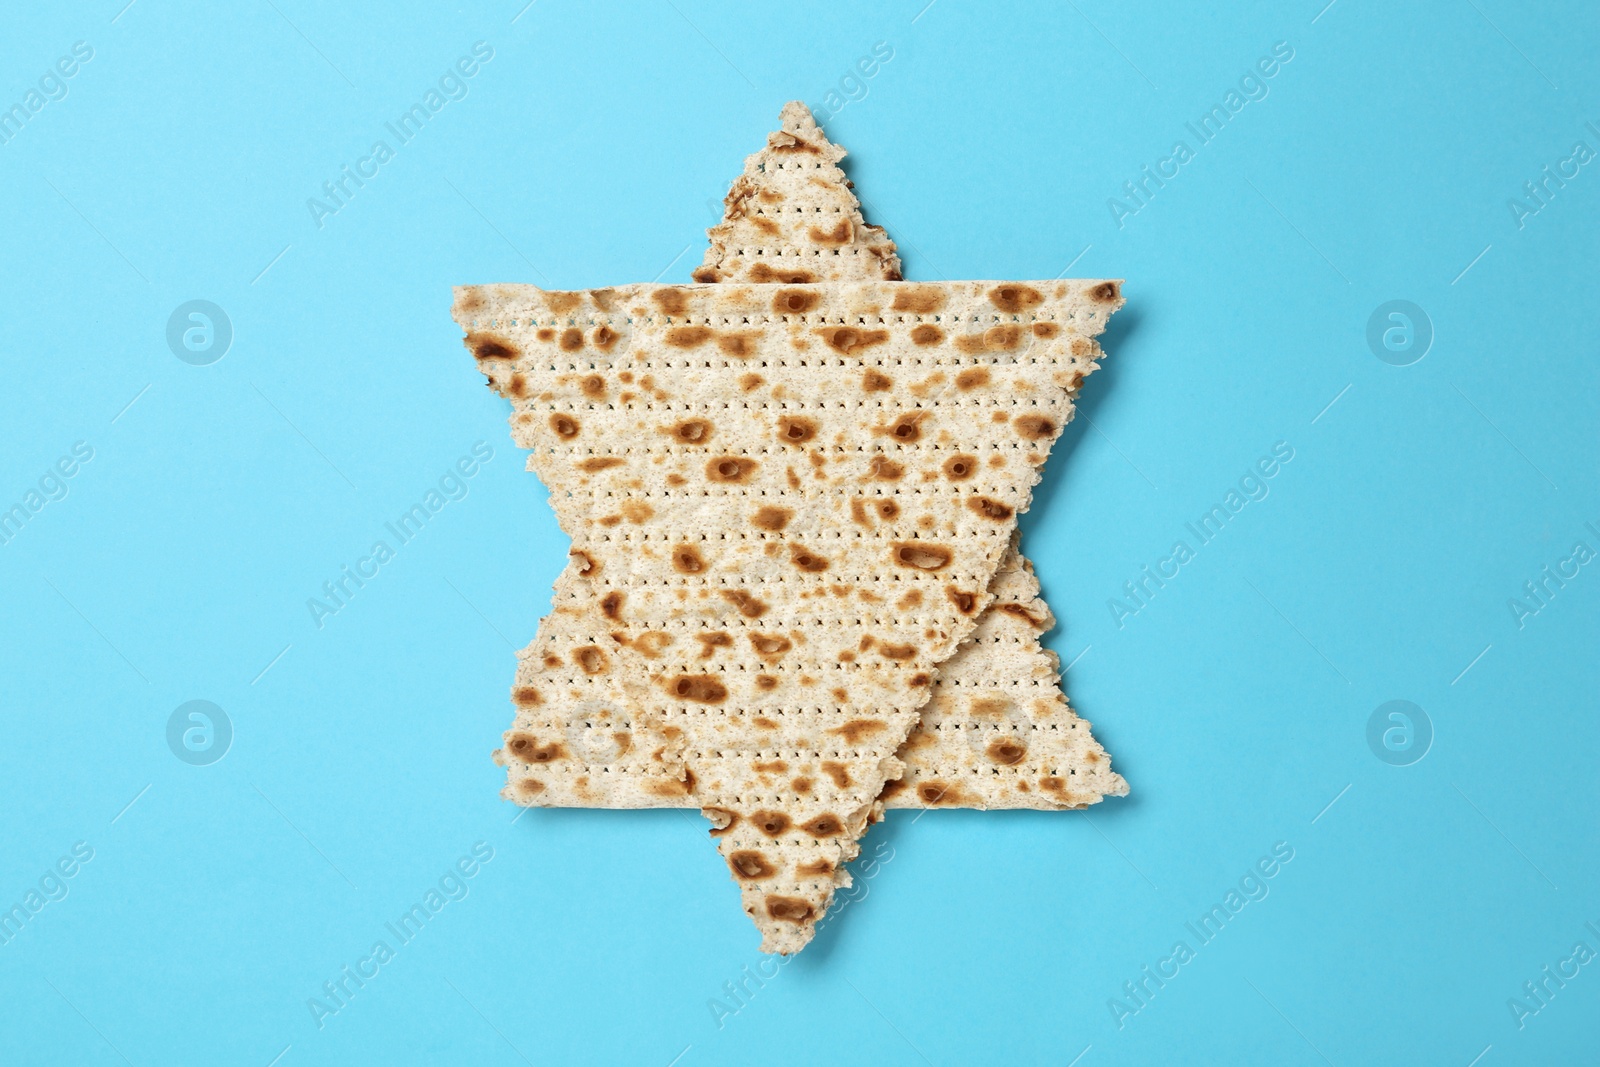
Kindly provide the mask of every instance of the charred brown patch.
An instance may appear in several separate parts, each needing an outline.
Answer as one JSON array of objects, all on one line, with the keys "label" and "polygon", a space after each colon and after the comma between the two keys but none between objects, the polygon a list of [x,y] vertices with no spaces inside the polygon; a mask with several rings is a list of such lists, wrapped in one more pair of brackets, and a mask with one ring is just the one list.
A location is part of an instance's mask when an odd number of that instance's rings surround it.
[{"label": "charred brown patch", "polygon": [[850,244],[854,237],[854,230],[852,220],[843,216],[831,230],[824,230],[818,226],[811,226],[807,232],[813,241],[826,246],[839,247]]},{"label": "charred brown patch", "polygon": [[918,651],[916,646],[908,643],[900,644],[880,643],[879,649],[880,654],[889,659],[897,661],[905,661],[914,658]]},{"label": "charred brown patch", "polygon": [[798,776],[790,781],[790,787],[796,794],[803,795],[808,795],[813,792],[814,783],[813,779],[803,776]]},{"label": "charred brown patch", "polygon": [[846,788],[852,784],[852,780],[845,765],[837,761],[823,761],[820,768],[829,776],[838,788]]},{"label": "charred brown patch", "polygon": [[900,442],[908,444],[917,442],[922,436],[921,424],[927,418],[928,412],[907,412],[894,420],[887,428],[885,432]]},{"label": "charred brown patch", "polygon": [[841,726],[827,731],[841,736],[850,744],[856,744],[862,738],[887,729],[886,723],[878,720],[864,719],[855,719],[847,722]]},{"label": "charred brown patch", "polygon": [[514,360],[520,357],[521,353],[509,340],[494,334],[472,334],[465,340],[477,361],[492,361],[496,360],[507,361]]},{"label": "charred brown patch", "polygon": [[602,325],[594,329],[591,334],[591,342],[595,347],[603,352],[609,352],[617,342],[619,335],[607,326]]},{"label": "charred brown patch", "polygon": [[607,388],[605,380],[602,376],[595,374],[590,374],[581,379],[580,387],[584,395],[592,399],[604,399],[607,393]]},{"label": "charred brown patch", "polygon": [[1040,440],[1053,436],[1057,429],[1056,423],[1049,418],[1039,415],[1023,415],[1013,419],[1013,426],[1020,435],[1029,440]]},{"label": "charred brown patch", "polygon": [[574,549],[569,552],[570,557],[576,565],[577,572],[580,576],[589,577],[597,576],[601,570],[601,565],[587,552]]},{"label": "charred brown patch", "polygon": [[574,661],[585,674],[594,675],[604,672],[609,666],[609,660],[605,653],[598,646],[590,645],[575,650],[572,654]]},{"label": "charred brown patch", "polygon": [[671,347],[688,349],[697,347],[707,342],[713,337],[713,332],[709,327],[697,326],[674,327],[666,330],[665,343]]},{"label": "charred brown patch", "polygon": [[1007,505],[986,496],[977,496],[968,499],[968,507],[981,517],[994,521],[1003,521],[1012,517],[1014,509]]},{"label": "charred brown patch", "polygon": [[751,814],[750,821],[760,832],[772,838],[776,838],[788,830],[791,825],[791,819],[786,814],[763,810]]},{"label": "charred brown patch", "polygon": [[813,837],[821,839],[839,836],[844,833],[844,826],[842,822],[837,816],[830,814],[824,814],[815,817],[803,824],[801,828]]},{"label": "charred brown patch", "polygon": [[575,291],[548,291],[544,293],[546,305],[553,311],[560,314],[574,310],[581,305],[584,293]]},{"label": "charred brown patch", "polygon": [[900,506],[893,500],[887,498],[876,503],[876,509],[880,517],[885,520],[892,520],[898,517],[900,513]]},{"label": "charred brown patch", "polygon": [[577,351],[583,347],[583,334],[581,330],[576,328],[568,328],[560,334],[559,347],[564,351]]},{"label": "charred brown patch", "polygon": [[570,416],[558,413],[550,415],[549,422],[550,429],[564,440],[570,440],[578,436],[581,428],[580,423]]},{"label": "charred brown patch", "polygon": [[[759,283],[781,282],[791,284],[804,284],[818,280],[813,272],[801,269],[775,268],[764,262],[758,262],[749,269],[749,277],[752,282]],[[701,279],[697,277],[696,280],[706,280],[715,281],[719,279]]]},{"label": "charred brown patch", "polygon": [[503,395],[507,395],[516,399],[526,399],[530,394],[527,381],[524,375],[515,372],[511,377]]},{"label": "charred brown patch", "polygon": [[853,327],[834,326],[815,331],[832,350],[849,355],[889,341],[889,332],[883,329],[860,329]]},{"label": "charred brown patch", "polygon": [[969,479],[977,472],[979,465],[977,458],[963,453],[952,457],[944,463],[943,468],[945,475],[953,481],[963,481]]},{"label": "charred brown patch", "polygon": [[769,662],[779,658],[792,647],[792,641],[788,638],[778,635],[758,633],[752,633],[749,638],[751,644],[756,653]]},{"label": "charred brown patch", "polygon": [[742,391],[747,392],[752,391],[764,383],[765,379],[759,374],[750,373],[743,375],[739,378],[739,384]]},{"label": "charred brown patch", "polygon": [[595,457],[578,462],[576,466],[581,470],[590,473],[594,473],[615,467],[624,465],[625,461],[617,457]]},{"label": "charred brown patch", "polygon": [[893,380],[883,373],[873,370],[867,370],[863,377],[863,388],[867,393],[889,391],[893,386]]},{"label": "charred brown patch", "polygon": [[896,564],[929,572],[936,572],[948,566],[953,558],[953,551],[945,546],[918,542],[899,542],[894,544],[892,551],[892,559]]},{"label": "charred brown patch", "polygon": [[1008,283],[996,287],[988,292],[988,298],[1000,310],[1013,313],[1023,311],[1036,306],[1044,300],[1042,294],[1028,286]]},{"label": "charred brown patch", "polygon": [[728,633],[718,632],[714,633],[704,633],[694,635],[701,646],[699,659],[708,659],[713,657],[717,648],[731,647],[733,643],[732,637]]},{"label": "charred brown patch", "polygon": [[1010,350],[1015,348],[1021,343],[1021,328],[1013,324],[994,326],[984,332],[983,337],[984,348],[988,350]]},{"label": "charred brown patch", "polygon": [[600,601],[600,607],[603,615],[608,619],[614,621],[620,620],[621,612],[625,599],[625,594],[619,591],[614,591],[604,596]]},{"label": "charred brown patch", "polygon": [[532,797],[544,791],[546,787],[542,782],[530,777],[522,779],[518,781],[516,787],[519,793],[526,797]]},{"label": "charred brown patch", "polygon": [[774,312],[781,314],[803,314],[817,306],[821,299],[821,294],[812,290],[796,289],[780,289],[774,294],[772,305]]},{"label": "charred brown patch", "polygon": [[956,787],[942,782],[930,780],[919,784],[916,789],[917,796],[926,805],[932,806],[947,805],[955,805],[960,803],[961,794]]},{"label": "charred brown patch", "polygon": [[1090,288],[1087,293],[1088,298],[1099,303],[1115,303],[1121,299],[1119,283],[1114,281],[1106,281]]},{"label": "charred brown patch", "polygon": [[550,342],[554,340],[556,335],[554,329],[546,327],[536,330],[536,339],[543,342]]},{"label": "charred brown patch", "polygon": [[868,467],[868,475],[870,479],[893,481],[902,477],[904,473],[904,466],[882,455],[875,455],[870,461]]},{"label": "charred brown patch", "polygon": [[765,908],[769,917],[781,921],[802,925],[812,919],[814,910],[810,904],[798,898],[769,894],[764,898]]},{"label": "charred brown patch", "polygon": [[946,293],[942,287],[934,285],[905,285],[893,287],[895,294],[891,310],[925,314],[936,312],[944,306],[946,299]]},{"label": "charred brown patch", "polygon": [[756,353],[761,333],[753,331],[729,332],[720,334],[716,340],[717,347],[722,354],[731,358],[742,359],[748,358]]},{"label": "charred brown patch", "polygon": [[666,683],[667,692],[680,699],[696,703],[713,704],[723,703],[727,696],[727,688],[712,675],[678,675]]},{"label": "charred brown patch", "polygon": [[985,751],[991,761],[1007,766],[1011,766],[1020,762],[1026,756],[1026,746],[1016,740],[1002,738],[990,742]]},{"label": "charred brown patch", "polygon": [[791,509],[773,506],[763,506],[751,518],[752,524],[761,529],[773,532],[782,531],[792,518],[794,513]]},{"label": "charred brown patch", "polygon": [[698,549],[690,545],[678,545],[672,551],[672,564],[675,570],[683,574],[699,574],[705,570],[705,563]]},{"label": "charred brown patch", "polygon": [[752,850],[742,850],[731,853],[727,858],[729,868],[738,880],[757,880],[770,877],[777,872],[776,868],[768,862],[761,852]]},{"label": "charred brown patch", "polygon": [[948,597],[960,613],[967,616],[974,614],[977,609],[979,601],[978,595],[972,592],[958,589],[953,586],[946,586],[946,593]]},{"label": "charred brown patch", "polygon": [[707,476],[712,482],[727,483],[745,483],[759,466],[755,460],[741,457],[724,456],[710,460],[705,467]]},{"label": "charred brown patch", "polygon": [[651,294],[652,301],[665,313],[674,315],[683,313],[688,308],[688,294],[682,289],[669,287],[656,290]]},{"label": "charred brown patch", "polygon": [[565,759],[568,755],[564,747],[559,742],[539,743],[537,739],[529,734],[514,731],[507,739],[506,748],[517,759],[530,764],[549,763],[559,759]]},{"label": "charred brown patch", "polygon": [[734,812],[726,809],[715,807],[705,807],[700,810],[703,815],[713,822],[713,827],[709,832],[712,837],[719,837],[729,832],[739,821],[739,816]]},{"label": "charred brown patch", "polygon": [[710,421],[703,419],[688,419],[680,422],[665,431],[682,443],[695,445],[708,443],[711,438],[713,431],[713,425]]},{"label": "charred brown patch", "polygon": [[778,440],[785,444],[802,444],[811,440],[816,436],[818,427],[814,420],[798,416],[786,416],[778,419],[776,431]]},{"label": "charred brown patch", "polygon": [[945,335],[943,330],[936,326],[929,324],[924,324],[916,327],[912,330],[910,336],[913,343],[919,346],[928,346],[938,344],[944,340]]},{"label": "charred brown patch", "polygon": [[825,859],[820,859],[796,865],[795,870],[796,875],[802,877],[825,877],[830,876],[835,872],[835,867],[832,861]]},{"label": "charred brown patch", "polygon": [[513,689],[512,694],[513,703],[521,707],[534,707],[539,705],[542,699],[537,689],[530,686],[518,686]]},{"label": "charred brown patch", "polygon": [[775,236],[780,232],[780,228],[777,223],[766,217],[757,215],[758,216],[749,216],[749,222],[764,234],[771,236]]},{"label": "charred brown patch", "polygon": [[790,545],[791,562],[801,570],[811,573],[819,573],[828,569],[830,560],[799,545]]},{"label": "charred brown patch", "polygon": [[958,388],[965,391],[981,387],[989,384],[991,380],[991,373],[987,367],[974,367],[957,373],[956,382]]},{"label": "charred brown patch", "polygon": [[735,605],[740,614],[749,618],[759,618],[767,611],[768,605],[745,590],[726,590],[719,593],[723,599]]},{"label": "charred brown patch", "polygon": [[1034,335],[1042,339],[1051,339],[1059,335],[1060,329],[1057,323],[1041,321],[1032,324],[1031,330]]},{"label": "charred brown patch", "polygon": [[1037,629],[1042,629],[1045,620],[1034,615],[1021,604],[1013,603],[1008,603],[999,606],[998,610],[1006,614],[1020,619]]}]

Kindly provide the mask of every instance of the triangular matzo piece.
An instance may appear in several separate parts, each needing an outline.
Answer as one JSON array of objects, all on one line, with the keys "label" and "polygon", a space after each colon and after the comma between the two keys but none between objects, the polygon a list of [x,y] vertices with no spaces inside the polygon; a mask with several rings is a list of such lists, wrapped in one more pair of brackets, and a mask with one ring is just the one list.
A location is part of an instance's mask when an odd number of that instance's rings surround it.
[{"label": "triangular matzo piece", "polygon": [[723,221],[707,231],[711,242],[702,265],[692,273],[696,282],[743,281],[805,283],[876,278],[898,281],[900,264],[895,246],[882,228],[866,224],[849,182],[837,164],[847,153],[824,136],[805,104],[791,101],[780,113],[781,128],[768,135],[767,146],[746,159],[744,171],[729,187]]},{"label": "triangular matzo piece", "polygon": [[1014,541],[988,589],[995,599],[982,615],[969,641],[937,669],[932,697],[898,755],[906,765],[903,778],[886,782],[881,798],[887,807],[956,806],[986,808],[1079,809],[1129,791],[1126,782],[1111,770],[1109,757],[1091,734],[1091,724],[1075,716],[1060,687],[1059,658],[1038,640],[1056,621],[1042,598],[1030,563],[1018,552]]},{"label": "triangular matzo piece", "polygon": [[[629,716],[683,746],[683,790],[722,824],[718,841],[770,952],[802,948],[839,885],[885,781],[903,769],[895,756],[931,690],[932,672],[972,631],[1015,523],[1098,349],[1092,341],[1121,300],[1116,282],[629,286],[583,293],[550,293],[526,285],[458,288],[455,315],[492,386],[514,401],[513,435],[546,485],[584,575],[573,579],[610,622],[609,639],[549,654],[567,672],[615,671],[632,701]],[[578,757],[563,738],[525,730],[503,751],[514,778],[549,782]],[[606,768],[585,767],[590,803],[637,803],[638,786]]]}]

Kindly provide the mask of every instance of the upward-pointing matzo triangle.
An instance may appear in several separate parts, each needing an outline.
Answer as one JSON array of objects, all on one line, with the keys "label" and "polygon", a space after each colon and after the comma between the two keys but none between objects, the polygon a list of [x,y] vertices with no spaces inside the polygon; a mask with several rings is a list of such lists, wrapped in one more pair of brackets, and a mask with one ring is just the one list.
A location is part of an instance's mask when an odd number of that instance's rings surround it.
[{"label": "upward-pointing matzo triangle", "polygon": [[[580,803],[639,803],[640,779],[594,761],[544,708],[582,698],[585,680],[616,673],[633,699],[633,725],[672,744],[641,752],[630,729],[613,730],[614,757],[647,767],[682,768],[679,795],[691,794],[724,824],[719,844],[772,951],[794,951],[804,944],[854,853],[883,784],[901,771],[894,753],[914,724],[937,667],[969,635],[1044,458],[1092,361],[1092,341],[1119,300],[1116,283],[952,283],[936,286],[862,282],[812,285],[646,286],[556,294],[518,285],[458,289],[455,313],[482,368],[514,404],[513,433],[546,483],[577,560],[558,584],[557,605],[532,647],[545,671],[567,670],[565,692],[518,689],[531,727],[508,735],[507,757],[528,769],[583,763],[565,785]],[[783,169],[837,170],[799,139],[772,145]],[[525,772],[518,791],[535,802],[552,784]]]}]

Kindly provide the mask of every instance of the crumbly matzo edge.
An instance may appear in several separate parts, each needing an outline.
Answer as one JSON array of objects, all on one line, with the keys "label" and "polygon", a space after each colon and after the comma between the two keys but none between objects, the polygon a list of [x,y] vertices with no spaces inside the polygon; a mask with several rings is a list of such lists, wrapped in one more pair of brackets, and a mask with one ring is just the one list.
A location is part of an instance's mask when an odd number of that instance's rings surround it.
[{"label": "crumbly matzo edge", "polygon": [[[632,806],[691,801],[705,806],[768,950],[793,951],[804,945],[857,847],[882,785],[901,770],[894,755],[928,693],[932,669],[968,636],[1041,464],[1098,349],[1091,340],[1120,299],[1115,282],[683,287],[639,286],[577,294],[501,285],[457,290],[456,315],[493,386],[514,400],[513,434],[551,490],[559,519],[574,541],[574,561],[558,583],[555,608],[524,655],[515,697],[523,709],[502,753],[521,801]],[[630,701],[620,709],[604,690],[620,676]],[[800,158],[818,152],[779,142]]]}]

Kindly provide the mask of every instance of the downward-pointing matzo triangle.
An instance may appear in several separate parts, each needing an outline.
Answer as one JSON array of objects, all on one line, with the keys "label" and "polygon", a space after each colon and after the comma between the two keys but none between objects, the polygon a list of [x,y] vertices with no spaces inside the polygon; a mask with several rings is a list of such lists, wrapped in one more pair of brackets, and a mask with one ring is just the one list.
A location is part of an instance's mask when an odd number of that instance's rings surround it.
[{"label": "downward-pointing matzo triangle", "polygon": [[[523,714],[505,749],[523,800],[635,805],[649,792],[673,791],[717,813],[721,847],[771,951],[803,946],[853,855],[884,782],[901,771],[894,753],[914,724],[937,667],[971,632],[1015,522],[1095,350],[1089,340],[1120,301],[1115,283],[956,283],[923,287],[876,282],[804,286],[630,287],[571,294],[500,285],[457,290],[456,316],[493,385],[514,400],[513,433],[548,486],[575,553],[521,675],[548,683],[518,688]],[[621,679],[629,710],[598,704],[592,710],[616,729],[575,731],[573,711],[610,677]],[[786,165],[837,171],[796,138]]]}]

